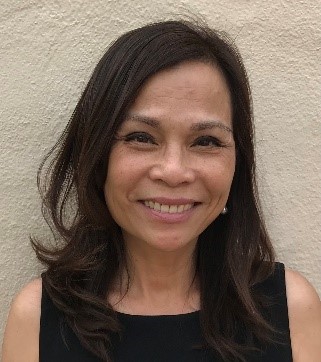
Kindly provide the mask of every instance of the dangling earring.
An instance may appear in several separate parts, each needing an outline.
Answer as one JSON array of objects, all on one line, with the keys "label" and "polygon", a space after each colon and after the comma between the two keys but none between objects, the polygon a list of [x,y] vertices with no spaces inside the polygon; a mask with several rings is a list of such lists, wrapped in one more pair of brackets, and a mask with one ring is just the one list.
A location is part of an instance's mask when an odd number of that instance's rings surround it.
[{"label": "dangling earring", "polygon": [[224,215],[228,213],[228,208],[225,206],[221,212],[222,215]]}]

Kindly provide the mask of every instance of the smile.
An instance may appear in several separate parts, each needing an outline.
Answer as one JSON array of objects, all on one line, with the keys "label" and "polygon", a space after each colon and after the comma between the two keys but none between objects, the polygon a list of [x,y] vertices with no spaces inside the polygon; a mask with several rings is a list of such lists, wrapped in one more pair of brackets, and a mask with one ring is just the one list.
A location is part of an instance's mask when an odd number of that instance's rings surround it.
[{"label": "smile", "polygon": [[157,202],[149,201],[144,201],[145,206],[149,207],[149,208],[162,213],[171,213],[169,214],[181,213],[190,209],[195,205],[193,203],[182,205],[171,205],[161,204]]}]

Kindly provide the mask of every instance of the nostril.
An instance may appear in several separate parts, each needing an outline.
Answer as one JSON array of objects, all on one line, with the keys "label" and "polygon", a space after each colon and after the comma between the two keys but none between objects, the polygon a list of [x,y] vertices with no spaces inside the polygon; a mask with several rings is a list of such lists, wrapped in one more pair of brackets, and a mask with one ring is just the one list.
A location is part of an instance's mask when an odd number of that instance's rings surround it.
[{"label": "nostril", "polygon": [[195,171],[190,168],[184,166],[180,166],[176,165],[163,163],[153,166],[150,170],[149,174],[151,179],[155,181],[160,180],[173,187],[181,184],[192,183],[195,179]]}]

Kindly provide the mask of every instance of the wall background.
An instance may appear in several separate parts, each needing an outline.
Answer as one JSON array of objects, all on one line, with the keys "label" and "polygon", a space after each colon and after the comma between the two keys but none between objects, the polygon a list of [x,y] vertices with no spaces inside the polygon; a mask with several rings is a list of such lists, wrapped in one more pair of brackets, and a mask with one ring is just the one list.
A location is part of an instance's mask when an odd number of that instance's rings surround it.
[{"label": "wall background", "polygon": [[0,341],[12,296],[26,283],[39,274],[41,270],[30,248],[28,236],[32,234],[42,237],[50,235],[41,220],[40,205],[36,187],[36,171],[41,159],[54,143],[67,121],[94,66],[111,40],[130,29],[152,21],[190,12],[204,16],[209,25],[229,32],[239,46],[247,67],[252,87],[255,115],[259,182],[267,223],[280,260],[288,266],[298,270],[310,280],[321,294],[321,171],[320,103],[321,95],[321,64],[320,60],[321,32],[320,0],[276,0],[272,1],[254,0],[177,0],[175,6],[169,1],[143,0],[136,1],[114,0],[71,1],[13,0],[0,3],[0,193]]}]

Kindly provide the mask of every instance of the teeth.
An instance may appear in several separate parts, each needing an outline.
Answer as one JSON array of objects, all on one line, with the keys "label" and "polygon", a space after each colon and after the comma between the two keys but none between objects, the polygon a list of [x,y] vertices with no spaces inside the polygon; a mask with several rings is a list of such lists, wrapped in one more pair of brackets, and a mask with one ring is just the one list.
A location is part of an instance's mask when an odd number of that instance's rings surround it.
[{"label": "teeth", "polygon": [[156,202],[155,204],[154,202],[154,207],[153,208],[158,211],[161,211],[161,204],[160,204]]},{"label": "teeth", "polygon": [[183,208],[184,211],[188,210],[193,206],[190,204],[186,204],[185,206],[184,204],[184,210]]},{"label": "teeth", "polygon": [[177,213],[178,212],[177,209],[178,211],[178,206],[174,205],[171,205],[169,209],[169,213]]},{"label": "teeth", "polygon": [[177,205],[169,205],[161,204],[156,202],[150,201],[144,201],[145,206],[149,207],[149,208],[153,209],[162,213],[170,213],[172,214],[177,213],[181,213],[190,209],[193,207],[193,204]]},{"label": "teeth", "polygon": [[168,205],[161,204],[161,212],[165,212],[168,213],[170,208],[170,206]]},{"label": "teeth", "polygon": [[179,205],[177,211],[178,212],[183,212],[184,208],[184,205]]}]

